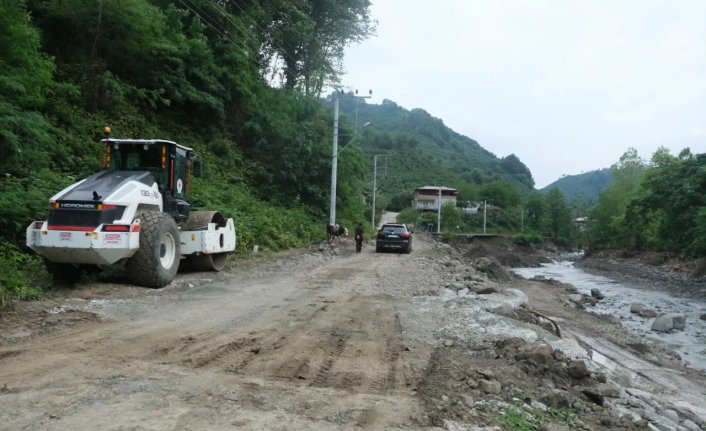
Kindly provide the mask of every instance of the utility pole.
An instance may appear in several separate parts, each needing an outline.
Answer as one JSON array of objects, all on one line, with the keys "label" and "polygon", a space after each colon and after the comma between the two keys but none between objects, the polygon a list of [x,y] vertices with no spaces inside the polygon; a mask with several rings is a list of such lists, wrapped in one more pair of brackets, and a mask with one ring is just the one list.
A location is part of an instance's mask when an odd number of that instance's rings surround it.
[{"label": "utility pole", "polygon": [[371,223],[372,231],[375,232],[376,230],[375,220],[376,210],[376,196],[377,180],[376,182],[377,176],[377,160],[378,156],[387,157],[387,155],[374,155],[374,164],[373,187],[373,193],[372,208]]},{"label": "utility pole", "polygon": [[334,226],[336,218],[336,193],[337,171],[338,142],[339,114],[339,96],[336,92],[334,103],[334,119],[333,134],[332,157],[331,185],[330,198],[330,205],[329,224]]},{"label": "utility pole", "polygon": [[486,232],[486,228],[487,212],[487,201],[484,201],[484,209],[483,228],[483,233],[485,236]]},{"label": "utility pole", "polygon": [[441,198],[442,194],[441,189],[441,185],[438,190],[438,205],[437,224],[437,233],[440,233],[441,217]]},{"label": "utility pole", "polygon": [[373,188],[372,211],[371,222],[371,226],[372,232],[376,231],[375,221],[376,203],[376,188],[377,166],[377,159],[378,155],[374,155],[374,165]]},{"label": "utility pole", "polygon": [[[336,200],[337,174],[338,144],[339,114],[339,101],[340,95],[337,91],[334,97],[334,119],[333,134],[332,157],[331,187],[330,196],[330,203],[329,224],[334,225],[336,221]],[[372,90],[369,90],[369,96],[357,96],[357,89],[355,97],[366,98],[372,98]],[[356,110],[356,135],[357,133],[357,108]]]}]

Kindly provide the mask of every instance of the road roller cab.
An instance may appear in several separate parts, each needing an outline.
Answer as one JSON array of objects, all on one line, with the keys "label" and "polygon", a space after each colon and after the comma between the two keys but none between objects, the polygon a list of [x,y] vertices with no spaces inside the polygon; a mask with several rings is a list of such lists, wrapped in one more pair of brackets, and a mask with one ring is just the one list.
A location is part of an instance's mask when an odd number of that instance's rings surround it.
[{"label": "road roller cab", "polygon": [[106,127],[106,138],[101,141],[101,171],[64,189],[50,199],[49,218],[45,221],[35,221],[27,229],[27,245],[46,259],[48,268],[57,282],[71,282],[80,275],[82,268],[106,266],[125,261],[128,274],[135,284],[151,287],[161,287],[171,282],[180,266],[203,270],[221,270],[225,265],[227,255],[235,249],[236,237],[234,222],[217,211],[194,211],[188,201],[195,154],[192,149],[167,140],[153,139],[112,139]]}]

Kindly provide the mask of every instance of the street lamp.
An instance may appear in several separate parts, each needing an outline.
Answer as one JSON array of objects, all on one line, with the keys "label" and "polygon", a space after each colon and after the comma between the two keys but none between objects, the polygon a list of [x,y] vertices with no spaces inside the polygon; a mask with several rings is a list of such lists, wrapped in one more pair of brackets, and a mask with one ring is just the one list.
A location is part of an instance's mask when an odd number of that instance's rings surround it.
[{"label": "street lamp", "polygon": [[[330,204],[329,225],[335,225],[336,217],[336,193],[337,171],[337,160],[339,152],[338,147],[338,131],[339,127],[338,123],[339,113],[339,93],[337,92],[334,97],[334,119],[333,134],[332,157],[331,187],[330,198]],[[369,96],[355,96],[353,97],[368,98],[372,98],[372,90],[369,90]],[[344,148],[348,146],[352,142],[351,140]]]}]

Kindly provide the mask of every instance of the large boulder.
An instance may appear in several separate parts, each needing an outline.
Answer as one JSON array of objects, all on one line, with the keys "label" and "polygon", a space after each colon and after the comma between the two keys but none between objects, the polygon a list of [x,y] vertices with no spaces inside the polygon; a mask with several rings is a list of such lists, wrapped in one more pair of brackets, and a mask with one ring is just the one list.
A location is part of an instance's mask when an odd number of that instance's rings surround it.
[{"label": "large boulder", "polygon": [[685,328],[686,322],[686,316],[680,315],[676,315],[678,316],[672,316],[672,320],[674,329],[678,330],[682,330]]},{"label": "large boulder", "polygon": [[682,330],[685,328],[686,320],[686,316],[680,315],[663,315],[656,318],[652,325],[652,330],[660,332],[669,332],[672,330]]},{"label": "large boulder", "polygon": [[635,314],[639,314],[644,309],[644,305],[639,303],[632,303],[630,306],[630,312]]},{"label": "large boulder", "polygon": [[581,360],[577,360],[571,362],[568,367],[567,371],[570,376],[575,379],[582,379],[588,377],[590,373],[587,367],[585,362]]},{"label": "large boulder", "polygon": [[654,310],[644,308],[639,312],[639,316],[648,318],[657,317],[658,313]]},{"label": "large boulder", "polygon": [[663,315],[656,318],[652,325],[651,330],[659,332],[670,332],[674,327],[672,316],[667,315]]},{"label": "large boulder", "polygon": [[599,300],[605,298],[605,295],[597,288],[592,288],[591,291],[591,296]]}]

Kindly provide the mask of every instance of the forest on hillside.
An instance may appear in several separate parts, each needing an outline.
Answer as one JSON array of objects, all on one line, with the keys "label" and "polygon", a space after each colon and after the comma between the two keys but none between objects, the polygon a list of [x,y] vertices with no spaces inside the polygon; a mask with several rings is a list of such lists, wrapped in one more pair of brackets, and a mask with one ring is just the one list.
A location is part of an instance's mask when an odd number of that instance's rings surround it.
[{"label": "forest on hillside", "polygon": [[579,203],[585,207],[594,207],[598,201],[599,195],[611,185],[613,180],[611,171],[608,167],[601,169],[574,175],[565,175],[540,190],[545,193],[554,188],[558,188],[566,197],[570,202]]},{"label": "forest on hillside", "polygon": [[[0,303],[10,296],[32,298],[49,282],[41,261],[24,250],[24,230],[31,221],[46,217],[49,197],[66,186],[99,170],[99,140],[104,126],[111,126],[115,138],[156,138],[172,140],[196,149],[204,163],[205,177],[194,179],[192,206],[220,210],[236,219],[240,252],[256,245],[271,250],[299,245],[322,237],[330,184],[331,150],[331,115],[319,98],[325,86],[337,83],[345,46],[370,36],[375,29],[367,0],[263,0],[233,1],[191,0],[8,0],[0,3],[0,262]],[[359,148],[351,148],[339,165],[339,220],[349,224],[368,219],[362,198],[367,164]]]}]

